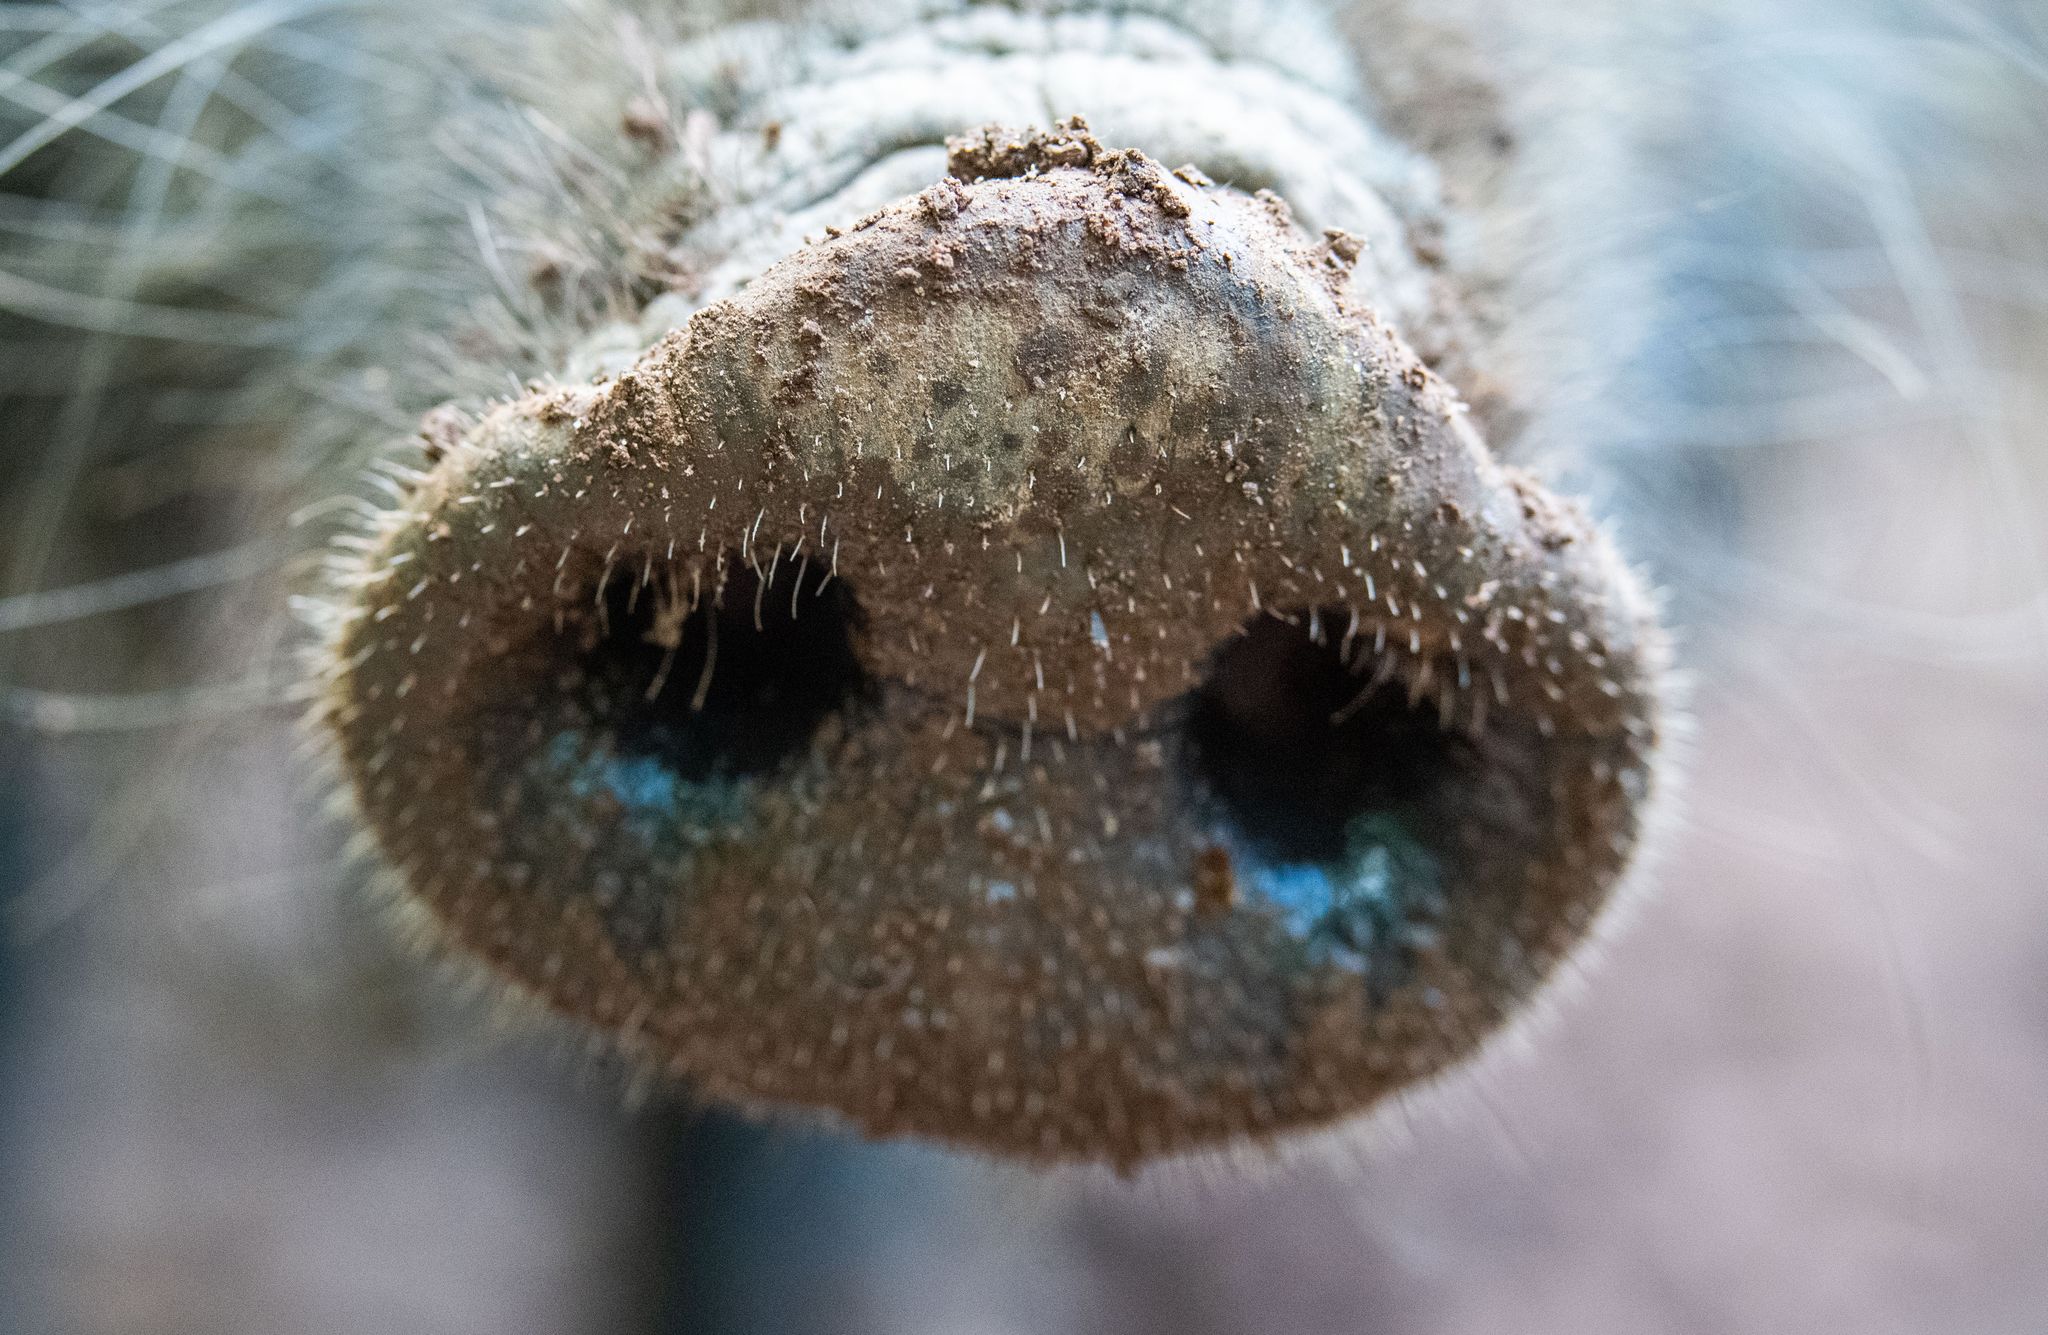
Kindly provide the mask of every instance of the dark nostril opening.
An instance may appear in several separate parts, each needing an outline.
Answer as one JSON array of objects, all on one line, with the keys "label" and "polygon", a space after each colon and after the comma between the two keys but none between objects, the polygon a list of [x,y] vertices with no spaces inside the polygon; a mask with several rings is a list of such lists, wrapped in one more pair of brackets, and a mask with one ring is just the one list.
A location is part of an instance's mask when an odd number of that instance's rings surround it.
[{"label": "dark nostril opening", "polygon": [[578,665],[594,720],[610,735],[619,754],[653,759],[684,781],[769,773],[803,752],[823,721],[857,697],[865,681],[852,641],[860,610],[851,589],[818,564],[784,556],[756,570],[735,554],[728,554],[722,592],[704,592],[691,607],[688,588],[625,580],[609,588]]},{"label": "dark nostril opening", "polygon": [[1360,822],[1396,825],[1426,845],[1445,797],[1480,761],[1469,738],[1444,728],[1433,697],[1411,706],[1405,680],[1397,673],[1375,683],[1370,645],[1344,644],[1341,634],[1351,615],[1338,607],[1286,620],[1262,615],[1214,654],[1206,679],[1190,699],[1186,727],[1191,775],[1216,809],[1233,843],[1275,864],[1336,864],[1354,855]]}]

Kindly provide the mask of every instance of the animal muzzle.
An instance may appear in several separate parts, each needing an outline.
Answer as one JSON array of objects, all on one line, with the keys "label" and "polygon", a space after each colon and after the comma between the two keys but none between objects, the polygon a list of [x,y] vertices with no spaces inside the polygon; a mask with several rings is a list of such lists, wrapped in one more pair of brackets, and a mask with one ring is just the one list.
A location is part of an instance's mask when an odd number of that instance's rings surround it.
[{"label": "animal muzzle", "polygon": [[1301,235],[1276,197],[1251,197],[1098,143],[1076,122],[1042,134],[979,133],[952,144],[950,177],[782,260],[596,384],[538,388],[467,427],[377,531],[328,646],[322,721],[402,903],[444,948],[653,1073],[742,1106],[801,1110],[1033,1160],[1137,1161],[1333,1124],[1465,1059],[1523,1009],[1581,943],[1630,865],[1659,771],[1665,646],[1649,597],[1585,513],[1489,455],[1458,397],[1355,290],[1356,238]]}]

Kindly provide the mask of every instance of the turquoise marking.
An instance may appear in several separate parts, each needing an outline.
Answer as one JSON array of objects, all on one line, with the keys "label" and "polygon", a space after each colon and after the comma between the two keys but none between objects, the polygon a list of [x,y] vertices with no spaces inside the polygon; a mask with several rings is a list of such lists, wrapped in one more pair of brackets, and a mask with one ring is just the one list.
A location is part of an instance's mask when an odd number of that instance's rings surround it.
[{"label": "turquoise marking", "polygon": [[1239,857],[1239,881],[1251,897],[1271,907],[1288,935],[1305,947],[1311,960],[1367,973],[1376,966],[1397,967],[1401,947],[1420,945],[1430,939],[1444,907],[1440,871],[1435,857],[1389,814],[1375,813],[1355,818],[1347,827],[1345,854],[1331,863],[1272,863],[1253,856]]},{"label": "turquoise marking", "polygon": [[746,821],[752,787],[750,781],[718,775],[699,781],[684,781],[656,757],[618,754],[605,750],[585,749],[589,741],[584,734],[568,731],[557,733],[544,750],[544,762],[562,776],[571,794],[585,801],[607,797],[622,810],[622,826],[652,851],[672,855],[713,842]]}]

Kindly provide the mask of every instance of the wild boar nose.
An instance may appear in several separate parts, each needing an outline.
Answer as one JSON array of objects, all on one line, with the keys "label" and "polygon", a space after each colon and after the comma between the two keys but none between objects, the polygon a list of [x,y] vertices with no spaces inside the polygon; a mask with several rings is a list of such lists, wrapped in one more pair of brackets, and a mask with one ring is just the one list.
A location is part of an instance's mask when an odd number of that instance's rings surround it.
[{"label": "wild boar nose", "polygon": [[1455,397],[1348,283],[1355,243],[1300,236],[1278,206],[1104,147],[1076,121],[1042,134],[981,133],[954,143],[948,179],[776,264],[734,298],[703,309],[609,381],[536,391],[493,411],[452,446],[367,543],[324,648],[321,725],[409,920],[499,987],[710,1097],[1022,1157],[1117,1164],[1325,1126],[1464,1059],[1522,1010],[1579,946],[1630,865],[1657,782],[1665,726],[1663,637],[1646,591],[1581,509],[1490,457]]}]

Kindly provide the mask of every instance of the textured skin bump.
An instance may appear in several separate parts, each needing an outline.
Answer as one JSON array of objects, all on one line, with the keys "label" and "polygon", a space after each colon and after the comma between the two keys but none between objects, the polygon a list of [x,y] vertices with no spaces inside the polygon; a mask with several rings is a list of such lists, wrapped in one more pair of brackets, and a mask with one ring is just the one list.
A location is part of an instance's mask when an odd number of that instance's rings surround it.
[{"label": "textured skin bump", "polygon": [[1663,644],[1644,593],[1582,513],[1490,459],[1454,395],[1350,289],[1351,237],[1303,238],[1277,199],[1247,197],[1099,144],[1076,122],[1051,133],[956,140],[950,178],[774,265],[735,298],[704,308],[615,378],[507,403],[452,441],[368,554],[330,653],[324,716],[368,830],[444,944],[645,1067],[742,1106],[821,1112],[878,1134],[915,1134],[1033,1160],[1137,1161],[1333,1123],[1464,1058],[1515,1014],[1580,942],[1628,865],[1655,776]]}]

